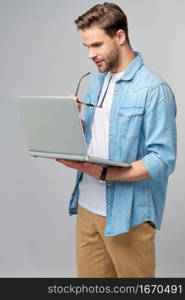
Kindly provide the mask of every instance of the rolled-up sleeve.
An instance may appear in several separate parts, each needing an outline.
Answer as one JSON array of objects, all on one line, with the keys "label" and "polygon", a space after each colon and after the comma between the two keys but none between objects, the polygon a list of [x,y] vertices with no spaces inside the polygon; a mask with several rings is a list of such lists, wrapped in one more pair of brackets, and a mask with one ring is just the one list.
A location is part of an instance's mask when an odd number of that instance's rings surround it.
[{"label": "rolled-up sleeve", "polygon": [[175,167],[177,148],[176,120],[176,106],[174,94],[168,85],[163,83],[154,88],[149,89],[147,97],[146,108],[145,114],[142,127],[142,131],[144,136],[145,142],[146,155],[142,159],[147,170],[151,178],[162,178],[163,176],[167,176],[172,173]]}]

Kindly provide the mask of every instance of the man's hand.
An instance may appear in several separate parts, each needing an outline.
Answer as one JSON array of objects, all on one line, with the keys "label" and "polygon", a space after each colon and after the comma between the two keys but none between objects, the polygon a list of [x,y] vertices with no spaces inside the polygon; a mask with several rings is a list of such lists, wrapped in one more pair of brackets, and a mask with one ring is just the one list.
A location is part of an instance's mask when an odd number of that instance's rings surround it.
[{"label": "man's hand", "polygon": [[[79,99],[79,96],[76,96],[72,94],[71,94],[67,96],[75,98],[76,101],[81,99]],[[80,103],[79,103],[77,103],[78,109],[80,114],[82,106]]]},{"label": "man's hand", "polygon": [[69,160],[59,159],[57,159],[55,160],[69,167],[80,171],[87,174],[92,177],[96,178],[98,181],[100,177],[102,172],[103,167],[101,165],[87,162],[80,162]]}]

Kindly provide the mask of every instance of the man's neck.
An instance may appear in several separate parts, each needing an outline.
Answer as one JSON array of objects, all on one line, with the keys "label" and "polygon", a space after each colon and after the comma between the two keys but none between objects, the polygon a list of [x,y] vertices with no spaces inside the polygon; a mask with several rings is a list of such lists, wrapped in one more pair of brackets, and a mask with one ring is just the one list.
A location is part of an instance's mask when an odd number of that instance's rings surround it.
[{"label": "man's neck", "polygon": [[120,50],[119,60],[118,63],[117,67],[116,67],[110,71],[113,73],[116,73],[121,72],[127,69],[128,65],[135,59],[135,54],[133,50],[129,45],[127,42],[127,44],[123,46]]}]

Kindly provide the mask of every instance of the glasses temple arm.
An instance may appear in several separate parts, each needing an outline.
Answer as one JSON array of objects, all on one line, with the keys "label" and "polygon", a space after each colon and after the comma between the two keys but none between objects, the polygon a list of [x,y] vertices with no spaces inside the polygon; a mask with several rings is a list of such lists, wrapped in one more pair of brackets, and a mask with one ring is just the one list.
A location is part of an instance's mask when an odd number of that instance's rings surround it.
[{"label": "glasses temple arm", "polygon": [[90,74],[92,72],[89,72],[87,73],[81,77],[79,81],[75,92],[75,96],[79,95],[78,94],[79,89],[81,81],[84,77]]}]

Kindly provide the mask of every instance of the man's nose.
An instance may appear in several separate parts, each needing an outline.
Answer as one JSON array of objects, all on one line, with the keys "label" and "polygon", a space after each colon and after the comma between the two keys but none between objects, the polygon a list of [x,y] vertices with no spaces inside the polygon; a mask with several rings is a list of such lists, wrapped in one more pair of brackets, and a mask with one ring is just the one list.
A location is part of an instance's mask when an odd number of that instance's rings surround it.
[{"label": "man's nose", "polygon": [[94,49],[90,48],[89,51],[89,59],[93,59],[97,56]]}]

